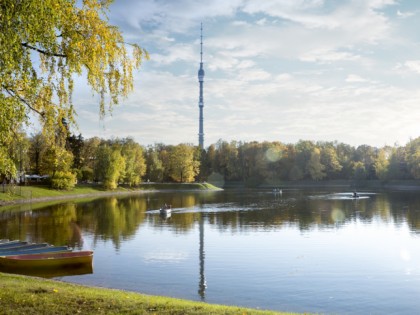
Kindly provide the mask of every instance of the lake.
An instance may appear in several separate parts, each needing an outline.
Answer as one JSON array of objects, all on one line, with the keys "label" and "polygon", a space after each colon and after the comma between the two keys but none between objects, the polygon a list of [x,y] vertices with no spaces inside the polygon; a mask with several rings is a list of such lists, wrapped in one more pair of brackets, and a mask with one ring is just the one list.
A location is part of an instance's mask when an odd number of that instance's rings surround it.
[{"label": "lake", "polygon": [[[65,281],[215,303],[265,309],[299,312],[353,314],[417,314],[420,309],[420,192],[363,191],[357,199],[351,198],[351,192],[343,190],[283,190],[281,194],[266,190],[232,190],[209,192],[153,193],[96,199],[88,202],[68,201],[35,209],[36,205],[22,205],[19,211],[13,210],[0,212],[0,239],[6,238],[73,246],[77,249],[94,249],[93,270],[80,270],[71,274],[54,274],[46,276]],[[171,204],[173,209],[170,216],[161,216],[158,210],[164,203]]]}]

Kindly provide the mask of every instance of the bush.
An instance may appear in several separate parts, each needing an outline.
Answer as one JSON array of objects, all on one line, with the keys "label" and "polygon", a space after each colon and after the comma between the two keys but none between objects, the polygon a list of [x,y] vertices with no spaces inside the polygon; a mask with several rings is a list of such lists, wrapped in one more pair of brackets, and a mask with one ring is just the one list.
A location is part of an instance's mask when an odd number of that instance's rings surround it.
[{"label": "bush", "polygon": [[81,173],[81,177],[79,179],[86,182],[90,182],[93,181],[94,175],[93,170],[90,168],[86,166],[83,166],[80,172]]},{"label": "bush", "polygon": [[56,172],[54,176],[54,177],[51,178],[51,186],[53,189],[64,190],[70,190],[74,188],[76,183],[76,175],[70,172]]}]

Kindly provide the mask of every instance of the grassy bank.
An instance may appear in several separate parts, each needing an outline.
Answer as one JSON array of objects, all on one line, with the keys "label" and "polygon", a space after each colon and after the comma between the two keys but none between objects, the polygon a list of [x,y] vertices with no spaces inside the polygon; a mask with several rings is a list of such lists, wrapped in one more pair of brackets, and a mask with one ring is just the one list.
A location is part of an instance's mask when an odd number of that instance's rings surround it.
[{"label": "grassy bank", "polygon": [[255,310],[230,306],[215,305],[156,296],[151,296],[130,292],[92,287],[88,287],[51,280],[0,273],[0,302],[2,314],[102,314],[227,314],[287,314],[276,312]]},{"label": "grassy bank", "polygon": [[135,187],[119,187],[114,191],[104,190],[101,186],[95,185],[78,185],[73,189],[69,191],[61,191],[48,188],[48,186],[10,186],[5,189],[6,192],[0,191],[0,206],[5,205],[22,202],[39,202],[51,200],[71,198],[80,198],[92,196],[102,196],[114,194],[126,194],[154,190],[215,190],[219,188],[207,183],[145,183]]}]

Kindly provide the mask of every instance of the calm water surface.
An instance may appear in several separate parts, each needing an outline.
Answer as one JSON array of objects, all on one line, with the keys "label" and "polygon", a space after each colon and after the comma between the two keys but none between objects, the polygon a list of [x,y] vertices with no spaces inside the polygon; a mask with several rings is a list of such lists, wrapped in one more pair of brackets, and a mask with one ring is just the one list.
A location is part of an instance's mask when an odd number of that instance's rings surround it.
[{"label": "calm water surface", "polygon": [[[91,249],[95,250],[93,270],[79,271],[77,275],[54,274],[49,276],[66,281],[216,303],[285,311],[351,314],[412,314],[420,312],[420,193],[416,192],[363,192],[360,199],[350,199],[350,192],[342,191],[286,190],[280,195],[267,190],[248,190],[198,193],[153,193],[124,197],[113,197],[87,202],[67,202],[37,209],[27,205],[19,211],[0,212],[0,238],[21,239],[36,242],[47,242],[57,245],[68,244],[80,249]],[[173,210],[171,217],[161,217],[157,209],[164,203],[172,204]]]}]

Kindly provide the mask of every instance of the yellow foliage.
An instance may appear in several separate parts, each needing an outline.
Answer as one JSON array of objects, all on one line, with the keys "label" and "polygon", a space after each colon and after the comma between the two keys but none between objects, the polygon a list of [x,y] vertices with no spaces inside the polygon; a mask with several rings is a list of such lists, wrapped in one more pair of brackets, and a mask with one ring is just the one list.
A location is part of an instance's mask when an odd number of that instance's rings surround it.
[{"label": "yellow foliage", "polygon": [[[13,136],[21,126],[29,121],[29,113],[37,113],[48,143],[56,143],[57,130],[65,131],[66,124],[75,124],[75,114],[72,102],[73,76],[86,74],[88,84],[101,98],[99,106],[101,117],[106,113],[105,98],[109,95],[108,109],[117,104],[121,96],[125,97],[133,88],[133,70],[140,67],[142,60],[149,58],[147,52],[136,44],[125,43],[120,30],[108,23],[107,12],[112,0],[85,0],[81,2],[73,0],[27,0],[23,1],[3,0],[0,6],[0,91],[0,149],[9,145],[13,140]],[[0,173],[5,171],[0,168]]]}]

